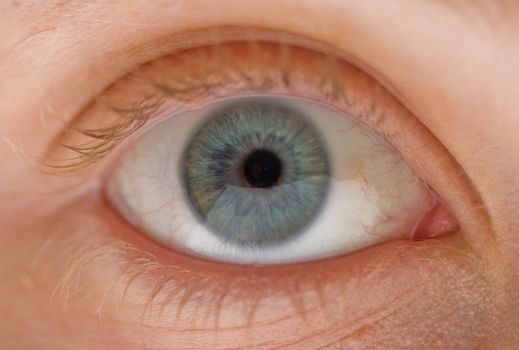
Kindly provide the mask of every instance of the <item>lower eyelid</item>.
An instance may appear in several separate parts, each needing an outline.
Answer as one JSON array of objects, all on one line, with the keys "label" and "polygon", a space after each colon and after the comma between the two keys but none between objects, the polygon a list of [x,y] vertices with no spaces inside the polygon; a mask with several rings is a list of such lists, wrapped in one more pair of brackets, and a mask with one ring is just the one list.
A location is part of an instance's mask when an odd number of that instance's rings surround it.
[{"label": "lower eyelid", "polygon": [[[177,341],[197,339],[197,344],[203,344],[210,333],[242,335],[239,341],[246,341],[244,335],[251,331],[257,334],[270,334],[280,329],[304,329],[308,333],[306,341],[312,341],[313,336],[320,337],[320,341],[334,342],[348,334],[356,338],[356,330],[364,325],[382,322],[395,322],[416,304],[425,303],[438,287],[452,284],[448,289],[460,288],[471,279],[457,279],[456,276],[479,274],[477,263],[459,249],[456,236],[422,242],[395,242],[383,244],[349,256],[299,265],[264,268],[248,268],[204,261],[172,253],[146,240],[123,221],[102,207],[106,205],[100,201],[91,209],[73,202],[61,215],[62,223],[61,238],[56,238],[54,243],[64,240],[81,242],[77,248],[64,251],[71,259],[63,274],[64,278],[58,286],[53,300],[81,303],[85,294],[93,313],[96,309],[103,324],[122,321],[128,329],[134,329],[145,344],[157,344],[169,338]],[[287,334],[281,341],[298,341],[300,336]],[[78,219],[85,223],[83,227],[70,230]],[[127,341],[137,341],[131,334]],[[435,312],[443,312],[444,308],[438,308]],[[451,279],[449,283],[438,283]]]}]

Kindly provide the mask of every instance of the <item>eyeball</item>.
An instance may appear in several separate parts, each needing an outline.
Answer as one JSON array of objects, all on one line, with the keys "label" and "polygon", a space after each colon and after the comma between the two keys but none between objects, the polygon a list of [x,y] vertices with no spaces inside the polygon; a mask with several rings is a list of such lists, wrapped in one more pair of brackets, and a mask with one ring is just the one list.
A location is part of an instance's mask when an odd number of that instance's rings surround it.
[{"label": "eyeball", "polygon": [[394,148],[378,134],[346,114],[314,102],[289,97],[251,96],[231,98],[179,113],[153,127],[131,143],[108,182],[108,198],[125,218],[150,238],[175,251],[203,258],[241,264],[284,264],[325,258],[344,254],[389,240],[410,238],[420,220],[431,208],[431,195],[426,185],[416,176]]}]

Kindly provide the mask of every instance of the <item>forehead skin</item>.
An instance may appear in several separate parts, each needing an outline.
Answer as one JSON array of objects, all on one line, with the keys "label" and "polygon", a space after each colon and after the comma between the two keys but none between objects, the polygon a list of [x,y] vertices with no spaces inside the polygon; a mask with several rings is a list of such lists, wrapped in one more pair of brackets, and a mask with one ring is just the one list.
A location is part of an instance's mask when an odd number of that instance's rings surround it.
[{"label": "forehead skin", "polygon": [[[518,111],[519,33],[519,3],[515,1],[456,1],[376,0],[370,1],[316,0],[212,1],[139,0],[117,1],[20,1],[0,2],[0,33],[6,33],[0,42],[0,183],[14,183],[27,172],[14,150],[20,144],[27,153],[38,154],[51,144],[63,121],[71,120],[88,102],[116,80],[142,64],[168,53],[179,43],[174,34],[211,26],[249,26],[289,32],[317,40],[335,48],[379,79],[440,141],[460,164],[478,191],[492,219],[492,230],[466,233],[473,249],[489,260],[489,266],[507,266],[503,271],[494,271],[501,281],[503,309],[516,310],[519,289],[515,281],[519,270],[517,255],[519,228],[519,179]],[[0,214],[0,219],[11,216],[18,204],[14,186],[2,186],[0,190],[0,199],[13,203]],[[508,326],[514,328],[517,321],[511,319]]]}]

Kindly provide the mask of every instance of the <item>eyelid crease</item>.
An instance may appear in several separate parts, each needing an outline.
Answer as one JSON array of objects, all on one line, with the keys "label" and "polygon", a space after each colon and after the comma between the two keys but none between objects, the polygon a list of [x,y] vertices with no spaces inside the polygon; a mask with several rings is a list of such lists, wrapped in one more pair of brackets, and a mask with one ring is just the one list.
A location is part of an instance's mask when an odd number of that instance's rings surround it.
[{"label": "eyelid crease", "polygon": [[[271,88],[281,86],[283,90],[293,89],[294,82],[301,79],[299,71],[293,72],[291,68],[292,50],[308,50],[283,44],[249,42],[245,44],[254,66],[260,66],[259,70],[268,70],[268,76],[263,76],[257,72],[241,68],[244,62],[237,62],[232,59],[233,55],[229,50],[229,44],[222,44],[188,50],[165,58],[168,64],[173,61],[172,67],[165,73],[163,67],[159,67],[159,72],[154,71],[159,64],[153,62],[144,67],[145,72],[138,71],[116,83],[112,88],[116,89],[127,82],[137,85],[139,91],[133,91],[134,100],[129,101],[127,96],[122,97],[123,102],[114,102],[109,92],[94,101],[92,107],[100,112],[94,119],[100,119],[101,127],[81,126],[77,123],[70,126],[58,143],[64,156],[46,155],[40,163],[47,168],[69,173],[87,168],[104,158],[121,142],[141,129],[150,121],[158,117],[168,102],[174,102],[180,105],[189,107],[206,94],[225,89],[235,89],[237,93],[268,93]],[[333,103],[339,100],[347,105],[351,103],[339,76],[341,62],[337,57],[327,54],[311,51],[314,68],[318,72],[310,77],[303,77],[313,85],[312,89],[318,89],[326,102]],[[176,72],[175,61],[183,68],[190,65],[182,55],[188,55],[192,59],[196,54],[200,55],[198,65],[205,64],[203,72]],[[265,65],[274,62],[274,67]],[[207,63],[207,55],[212,59]]]}]

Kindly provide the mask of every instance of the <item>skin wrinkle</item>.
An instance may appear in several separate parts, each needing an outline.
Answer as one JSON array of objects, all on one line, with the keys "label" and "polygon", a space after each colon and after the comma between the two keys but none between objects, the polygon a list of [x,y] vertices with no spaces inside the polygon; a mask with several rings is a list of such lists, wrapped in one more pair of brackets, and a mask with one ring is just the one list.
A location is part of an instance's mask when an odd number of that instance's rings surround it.
[{"label": "skin wrinkle", "polygon": [[[479,36],[469,31],[460,33],[455,24],[453,29],[448,18],[442,26],[435,25],[436,12],[433,6],[427,8],[431,10],[428,19],[421,22],[428,23],[445,43],[432,55],[428,49],[436,50],[435,41],[423,33],[423,27],[415,25],[413,35],[423,39],[427,48],[417,45],[416,52],[401,46],[401,42],[392,35],[400,28],[402,38],[409,41],[409,47],[416,45],[407,32],[412,28],[412,13],[421,18],[415,11],[418,7],[410,4],[408,17],[393,23],[378,17],[379,10],[384,3],[374,1],[371,13],[355,12],[365,6],[367,2],[345,2],[335,8],[331,1],[322,4],[314,10],[312,24],[302,21],[309,28],[315,31],[315,36],[331,41],[331,36],[326,34],[326,26],[334,28],[336,39],[343,43],[341,50],[348,48],[356,52],[359,57],[371,57],[370,65],[376,66],[378,72],[384,73],[387,82],[395,82],[395,89],[410,108],[420,118],[428,121],[428,126],[433,132],[452,153],[456,153],[455,158],[463,167],[470,175],[474,186],[482,195],[483,200],[459,203],[457,195],[448,198],[453,207],[464,205],[471,206],[475,209],[479,207],[489,212],[497,241],[487,240],[487,231],[484,224],[474,224],[472,220],[463,219],[473,224],[462,234],[467,244],[456,247],[462,252],[470,252],[475,254],[478,264],[483,266],[483,278],[476,274],[465,276],[460,271],[464,265],[458,266],[454,261],[441,256],[430,257],[429,262],[436,263],[453,277],[453,289],[460,282],[460,291],[450,290],[450,293],[435,295],[434,302],[420,304],[421,308],[408,305],[408,315],[403,313],[401,320],[392,319],[370,328],[364,328],[364,334],[357,334],[356,348],[365,348],[372,344],[377,348],[385,346],[394,348],[399,347],[405,348],[406,340],[400,338],[395,329],[402,330],[402,337],[406,334],[410,334],[409,338],[416,341],[413,348],[434,348],[443,339],[439,338],[435,342],[425,336],[428,330],[436,330],[436,327],[444,327],[436,333],[452,340],[451,347],[464,348],[493,348],[485,344],[479,345],[464,341],[462,330],[469,328],[479,337],[495,341],[492,346],[507,350],[516,348],[513,342],[517,337],[513,327],[517,327],[517,282],[517,264],[515,257],[517,253],[517,243],[515,238],[517,231],[517,205],[514,194],[518,188],[515,181],[517,170],[512,135],[515,130],[506,118],[512,120],[514,108],[512,101],[516,91],[513,87],[514,77],[511,61],[515,61],[514,44],[507,41],[514,38],[513,29],[507,20],[501,20],[502,25],[494,33],[502,33],[491,47],[478,42]],[[103,255],[90,261],[90,265],[82,268],[76,267],[75,273],[82,271],[81,276],[73,279],[80,282],[69,283],[72,301],[67,312],[62,314],[42,302],[56,282],[56,270],[62,269],[76,248],[85,248],[89,240],[97,240],[88,237],[86,230],[79,234],[71,226],[69,232],[75,237],[87,238],[84,243],[75,241],[71,236],[65,244],[65,239],[58,239],[57,249],[49,244],[49,251],[40,255],[44,265],[54,264],[60,267],[37,266],[37,271],[49,271],[42,274],[48,277],[43,279],[34,269],[31,278],[20,279],[18,272],[24,264],[22,259],[31,257],[43,240],[42,237],[55,234],[39,221],[37,215],[33,216],[35,221],[33,228],[29,223],[15,222],[12,218],[34,212],[38,214],[41,209],[23,210],[18,208],[30,208],[31,202],[35,208],[37,200],[11,196],[0,193],[0,203],[14,203],[0,211],[0,222],[5,226],[0,237],[0,255],[3,259],[0,270],[0,275],[10,283],[0,283],[0,296],[9,295],[19,297],[9,298],[9,302],[0,302],[0,308],[6,308],[6,316],[10,321],[7,327],[1,327],[0,335],[7,334],[7,348],[42,348],[48,346],[54,349],[62,348],[66,349],[74,346],[97,347],[138,348],[171,348],[171,338],[166,332],[159,335],[150,328],[143,331],[142,338],[133,342],[122,336],[120,324],[138,319],[122,311],[119,322],[112,319],[114,301],[112,292],[108,292],[105,299],[106,321],[105,327],[100,327],[95,323],[90,323],[89,315],[96,307],[102,294],[96,291],[97,286],[106,272],[100,262],[107,257]],[[62,100],[79,98],[71,95],[80,95],[86,99],[90,92],[83,94],[80,88],[73,94],[74,88],[67,89],[72,83],[63,78],[51,80],[49,75],[40,76],[44,69],[26,66],[27,74],[13,67],[12,75],[3,75],[5,82],[13,81],[12,77],[18,74],[24,83],[13,83],[13,91],[20,88],[28,94],[23,102],[24,110],[13,107],[21,102],[13,92],[0,91],[2,98],[0,106],[6,106],[2,112],[14,118],[6,118],[0,121],[1,134],[15,145],[19,144],[25,153],[34,154],[35,145],[39,145],[38,141],[45,139],[48,135],[36,135],[33,140],[28,140],[26,136],[31,134],[26,126],[22,127],[23,122],[36,130],[41,126],[40,122],[36,123],[27,123],[23,116],[36,116],[40,100],[39,91],[48,92],[46,83],[61,86],[68,91],[63,93]],[[7,183],[14,188],[25,181],[31,185],[26,188],[38,189],[37,184],[43,183],[37,178],[24,178],[26,164],[16,160],[16,154],[11,150],[4,151],[0,148],[0,157],[12,176],[1,174],[1,183]],[[101,37],[107,33],[93,31],[96,23],[95,10],[101,11],[104,5],[100,2],[71,2],[68,6],[80,6],[90,13],[90,19],[83,18],[79,11],[74,16],[63,16],[62,20],[70,20],[69,28],[73,28],[74,20],[81,25],[90,24],[89,30],[84,31],[93,37]],[[125,12],[112,8],[99,17],[99,24],[106,22],[110,23],[110,30],[119,35],[126,30],[116,26],[126,21]],[[463,315],[458,308],[464,299],[467,305],[463,307],[486,316],[482,318],[482,328],[468,326],[463,319],[455,323],[456,315]],[[168,27],[163,19],[169,16],[173,23],[174,17],[165,4],[163,10],[153,16],[161,17],[146,32],[148,38],[157,36],[160,28],[165,32],[172,31],[173,26]],[[420,310],[432,313],[439,310],[445,312],[452,310],[451,314],[444,315],[444,322],[428,323],[417,317]],[[142,7],[141,12],[125,23],[142,29],[153,17],[145,18],[146,9]],[[268,25],[273,27],[277,14],[292,8],[290,2],[280,1],[279,5],[266,3],[280,8],[280,11],[270,11],[270,16],[273,20]],[[380,29],[379,23],[391,24],[384,29],[387,45],[381,45],[373,38]],[[87,61],[89,49],[84,48],[85,55],[67,56],[67,49],[55,56],[64,57],[66,62],[71,56],[79,63],[83,58]],[[300,16],[304,14],[302,8],[307,7],[307,14],[312,12],[312,5],[303,1],[294,5]],[[227,18],[232,21],[241,15],[246,23],[249,19],[246,14],[236,14],[229,5]],[[471,39],[461,45],[449,46],[450,39],[457,37],[461,40],[471,33]],[[45,114],[52,113],[53,110],[62,111],[61,104],[54,95],[54,102],[48,102],[51,107]],[[183,348],[202,348],[191,341],[181,337],[179,342]],[[513,19],[517,14],[516,5],[509,1],[508,18]],[[80,104],[75,99],[63,114],[63,116],[76,114],[71,112]],[[478,152],[477,142],[484,142],[492,144],[492,149]],[[140,46],[142,37],[128,29],[128,38],[135,37],[135,45]],[[212,344],[224,344],[231,339],[219,334],[218,339],[214,338]],[[137,283],[130,291],[129,300],[141,291],[142,286]],[[411,2],[395,1],[395,18],[401,18],[402,14],[397,17],[400,5],[405,6]],[[432,287],[439,294],[441,284],[448,284],[449,279],[440,279]],[[323,9],[329,6],[331,13],[327,22],[322,22]],[[337,21],[338,15],[346,7],[350,8],[341,20],[345,24],[341,26]],[[130,41],[122,36],[110,36],[110,40],[119,43]],[[476,16],[459,17],[462,23],[474,23]],[[363,33],[359,28],[363,25],[370,25],[373,32],[369,34]],[[470,69],[478,66],[485,67],[484,74],[478,74]],[[490,285],[483,288],[477,288],[477,282],[480,278]],[[363,45],[353,42],[349,35],[363,38]],[[34,53],[40,52],[37,41],[44,41],[43,36],[34,41]],[[110,54],[116,55],[126,50],[115,46]],[[455,81],[461,81],[466,95],[459,95],[460,86],[456,85]],[[121,21],[109,18],[108,13],[113,10],[114,16],[124,17]],[[261,11],[252,11],[257,18],[252,20],[259,22],[262,17]],[[148,334],[157,334],[155,343],[145,338]],[[150,280],[138,275],[134,280],[143,283]],[[78,289],[76,295],[73,286],[85,286],[84,281],[88,281],[87,288]],[[24,77],[34,75],[36,84],[32,84]],[[481,50],[471,50],[471,44],[484,46]],[[328,302],[334,305],[340,305],[343,301],[334,299]],[[480,218],[483,213],[475,211],[470,211],[474,217]],[[112,75],[110,79],[118,75],[123,70],[110,71]],[[449,60],[442,61],[441,54],[450,54]],[[105,2],[107,7],[117,5],[117,1]],[[88,76],[88,70],[79,72],[76,76]],[[467,114],[471,115],[473,123],[463,124],[468,119]],[[282,332],[289,333],[291,329],[283,328],[281,322],[280,327]],[[480,3],[472,2],[474,9],[481,8]],[[444,66],[444,70],[434,72],[434,67]],[[492,32],[488,31],[484,36],[490,41]],[[90,235],[100,238],[101,232],[93,232]],[[450,36],[443,32],[443,28],[450,28]],[[486,131],[482,134],[475,128],[480,126]],[[199,4],[195,1],[188,4],[194,8]],[[470,303],[481,300],[481,307]],[[137,2],[129,2],[123,5],[130,7]],[[508,25],[510,30],[508,37],[504,34]],[[486,55],[501,58],[489,59],[485,60]],[[264,307],[261,302],[258,310],[259,314]],[[303,28],[294,29],[305,35]],[[459,58],[465,58],[468,62],[460,63]],[[511,76],[506,80],[501,80],[505,74]],[[45,128],[52,129],[52,120]],[[347,13],[353,16],[351,21],[346,17]],[[400,55],[390,55],[391,49]],[[158,271],[149,268],[150,275]],[[466,51],[472,52],[472,56],[465,56]],[[426,59],[419,53],[430,54]],[[483,85],[482,89],[477,90],[473,87]],[[509,44],[506,49],[499,50],[505,44]],[[63,64],[63,71],[71,67]],[[113,64],[124,59],[113,59]],[[96,251],[90,251],[90,257],[94,256]],[[107,285],[103,285],[99,290],[104,291]],[[97,67],[102,65],[101,61],[96,61]],[[82,80],[83,85],[91,84],[87,81]],[[473,281],[476,287],[467,286]],[[36,5],[46,7],[46,2]],[[39,325],[37,320],[47,320]],[[100,43],[101,51],[107,50]],[[30,57],[30,50],[23,54]],[[235,348],[240,348],[240,344],[234,343]],[[380,271],[380,267],[372,267],[376,271]],[[289,18],[284,22],[293,24]],[[11,256],[15,250],[18,257]],[[436,93],[442,90],[445,96]],[[508,130],[500,135],[499,130]],[[114,252],[108,249],[107,256]],[[288,334],[279,334],[280,339]],[[56,40],[51,46],[60,44]],[[68,322],[71,327],[62,326]],[[445,329],[450,327],[451,335]],[[430,271],[424,270],[425,277]],[[71,329],[73,324],[78,330]],[[72,78],[76,72],[72,69]],[[103,77],[97,83],[102,84]],[[37,85],[40,89],[31,89]],[[17,101],[9,105],[8,101]],[[493,123],[484,123],[487,119]],[[146,288],[149,297],[150,288]],[[225,301],[221,311],[227,305]],[[81,262],[89,261],[86,257]],[[154,303],[163,302],[155,299]],[[209,14],[206,20],[211,21]],[[281,6],[285,6],[285,10],[281,10]],[[63,238],[67,235],[62,231]],[[391,8],[386,12],[391,14]],[[82,217],[78,212],[76,217]],[[58,220],[56,215],[52,220]],[[507,59],[502,58],[506,53]],[[167,4],[167,0],[160,3]],[[94,300],[91,306],[90,299]],[[390,335],[393,330],[393,339]],[[104,63],[108,69],[109,64]],[[492,328],[487,330],[484,326]],[[508,88],[510,93],[505,93]],[[447,247],[453,242],[448,242]],[[128,64],[125,69],[132,65]],[[494,306],[496,310],[491,311]]]},{"label": "skin wrinkle", "polygon": [[[346,341],[359,336],[359,334],[363,334],[368,329],[376,329],[377,324],[378,324],[392,316],[398,313],[399,308],[393,308],[393,310],[388,313],[385,313],[379,317],[370,319],[370,323],[364,322],[364,325],[363,325],[346,335],[344,335],[334,341],[320,346],[318,349],[324,349],[328,348],[333,345],[338,346]],[[398,299],[401,299],[406,296],[412,292],[414,292],[420,297],[420,293],[415,292],[414,288],[403,292]],[[384,309],[380,310],[376,310],[375,314],[379,313],[383,313]],[[409,303],[409,301],[414,302],[416,298],[414,299],[406,300],[406,303]]]},{"label": "skin wrinkle", "polygon": [[[355,328],[346,335],[340,337],[340,338],[319,347],[319,349],[323,349],[328,348],[332,345],[336,345],[345,340],[355,337],[363,329],[367,327],[374,327],[379,322],[390,317],[398,312],[399,307],[391,306],[381,306],[381,307],[372,311],[364,316],[360,319],[356,319],[346,324],[341,324],[341,328],[345,328],[357,324],[364,324],[358,328]],[[322,335],[326,331],[320,331],[320,332],[313,334],[301,339],[299,339],[290,343],[284,344],[277,347],[273,347],[272,350],[277,349],[285,349],[291,346],[299,344]],[[398,301],[412,292],[415,293],[419,296],[421,296],[420,292],[422,289],[417,286],[403,291],[396,299]],[[386,309],[393,309],[389,313],[385,313]],[[405,301],[409,304],[409,301],[413,302],[413,299],[409,299]],[[384,315],[376,317],[379,313]],[[366,320],[370,320],[367,323]]]},{"label": "skin wrinkle", "polygon": [[23,51],[27,45],[27,47],[33,46],[33,41],[37,42],[41,40],[46,40],[47,37],[52,34],[57,30],[57,27],[52,27],[50,26],[42,29],[38,29],[22,38],[17,42],[13,44],[9,51],[10,54],[3,58],[3,60],[7,61],[6,67],[17,64],[17,59],[16,54],[18,50]]},{"label": "skin wrinkle", "polygon": [[[369,326],[362,326],[358,329],[356,329],[340,339],[332,343],[329,343],[320,348],[327,348],[334,344],[338,345],[340,341],[355,337],[364,329],[371,328],[375,329],[377,324],[378,323],[390,317],[390,315],[395,314],[399,307],[392,307],[390,308],[395,309],[388,314],[376,318],[375,320],[371,319],[369,323],[364,321],[365,324],[369,324]],[[424,286],[421,288],[413,288],[403,292],[398,298],[398,299],[408,303],[410,300],[412,301],[423,297],[423,289],[426,289],[428,283],[424,282]],[[290,348],[294,345],[299,344],[311,338],[314,338],[321,334],[321,333],[314,334],[302,339],[286,344],[281,345],[278,347],[272,347],[272,349],[279,349]],[[416,294],[416,298],[413,299],[405,299],[407,293],[412,293]],[[374,315],[382,312],[385,310],[374,310]],[[351,324],[359,323],[359,320],[354,320]],[[343,324],[342,326],[348,326]]]},{"label": "skin wrinkle", "polygon": [[[8,61],[7,67],[17,64],[13,56],[22,49],[30,49],[34,41],[38,42],[46,39],[50,33],[55,32],[58,27],[59,11],[64,8],[58,5],[58,13],[52,8],[52,4],[48,1],[40,4],[28,1],[21,2],[15,1],[8,2],[3,2],[0,4],[1,12],[13,14],[4,22],[0,23],[0,32],[7,32],[9,24],[19,26],[18,36],[12,35],[4,36],[2,42],[0,42],[0,49],[10,53],[1,56],[0,61],[4,60]],[[5,29],[1,30],[4,23]],[[24,34],[20,33],[23,28]]]}]

